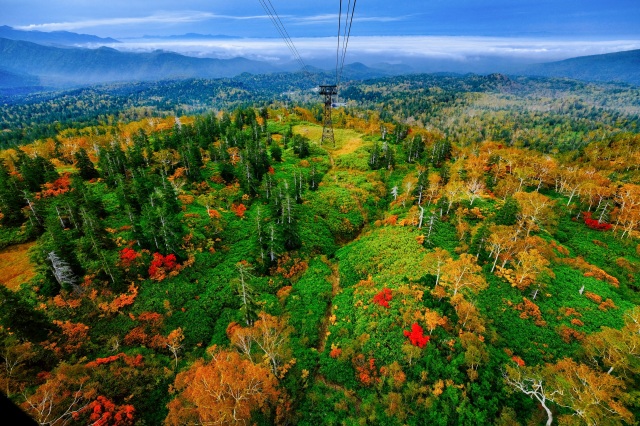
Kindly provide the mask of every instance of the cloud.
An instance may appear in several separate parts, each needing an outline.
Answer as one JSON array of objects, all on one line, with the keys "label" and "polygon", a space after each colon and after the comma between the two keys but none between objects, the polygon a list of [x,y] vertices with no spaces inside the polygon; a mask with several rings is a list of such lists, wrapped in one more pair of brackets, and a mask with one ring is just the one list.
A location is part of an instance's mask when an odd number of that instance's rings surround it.
[{"label": "cloud", "polygon": [[59,22],[16,26],[15,28],[22,30],[57,31],[72,31],[87,28],[114,26],[139,25],[150,24],[174,24],[198,22],[215,19],[238,20],[269,19],[268,15],[246,16],[218,15],[213,13],[194,11],[196,12],[159,13],[141,17],[92,19],[70,22]]},{"label": "cloud", "polygon": [[[626,50],[640,49],[640,40],[617,40],[597,41],[532,39],[488,37],[402,36],[351,36],[347,56],[347,63],[373,57],[378,60],[391,61],[401,58],[422,59],[442,59],[458,61],[473,61],[480,57],[493,57],[526,60],[534,62],[553,61],[572,57],[607,53]],[[111,47],[119,49],[142,51],[161,49],[191,55],[224,58],[241,56],[255,59],[267,57],[287,61],[291,59],[287,47],[281,39],[248,38],[244,39],[176,41],[132,40]],[[316,38],[293,38],[293,43],[304,61],[326,58],[335,58],[337,42],[336,37],[318,37]]]},{"label": "cloud", "polygon": [[[339,14],[321,14],[317,15],[298,17],[291,17],[290,19],[294,25],[307,25],[326,24],[328,23],[335,24],[339,18]],[[405,16],[397,16],[393,17],[389,16],[373,16],[369,17],[363,16],[364,17],[357,16],[353,18],[353,22],[392,22],[401,21],[412,15],[407,15]]]}]

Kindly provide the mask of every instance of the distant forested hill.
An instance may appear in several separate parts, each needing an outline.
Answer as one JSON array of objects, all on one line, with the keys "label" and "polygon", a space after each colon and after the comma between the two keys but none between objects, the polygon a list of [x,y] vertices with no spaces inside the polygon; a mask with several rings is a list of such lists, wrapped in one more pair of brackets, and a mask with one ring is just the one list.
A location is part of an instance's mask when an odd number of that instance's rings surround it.
[{"label": "distant forested hill", "polygon": [[623,82],[640,85],[640,50],[631,50],[627,51],[573,58],[561,61],[534,65],[527,69],[527,74],[551,77],[564,77],[589,81],[604,81]]},{"label": "distant forested hill", "polygon": [[[480,141],[490,137],[493,141],[537,147],[542,150],[555,149],[568,150],[575,149],[601,137],[602,132],[633,131],[638,128],[640,109],[640,89],[625,85],[541,78],[511,78],[498,74],[488,75],[423,74],[356,81],[345,81],[339,98],[347,102],[348,108],[359,107],[376,111],[385,119],[440,128],[453,135]],[[177,115],[199,113],[214,110],[231,110],[238,107],[289,104],[293,102],[309,107],[319,119],[321,112],[318,105],[321,100],[316,89],[318,85],[326,83],[332,76],[326,73],[306,74],[300,72],[263,75],[243,74],[233,78],[213,79],[196,79],[107,85],[55,93],[44,93],[20,97],[6,98],[0,112],[0,147],[24,144],[34,140],[53,136],[61,129],[93,126],[115,120],[134,120],[153,115]],[[492,122],[492,131],[481,123]],[[554,147],[547,144],[548,140],[554,140]]]}]

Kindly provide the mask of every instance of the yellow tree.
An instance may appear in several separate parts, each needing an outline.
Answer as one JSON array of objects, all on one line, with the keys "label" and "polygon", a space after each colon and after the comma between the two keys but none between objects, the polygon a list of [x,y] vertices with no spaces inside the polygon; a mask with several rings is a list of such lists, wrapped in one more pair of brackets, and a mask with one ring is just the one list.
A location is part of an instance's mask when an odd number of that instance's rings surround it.
[{"label": "yellow tree", "polygon": [[539,230],[542,227],[547,226],[552,223],[555,218],[553,210],[554,202],[548,197],[538,192],[518,192],[513,196],[518,202],[520,209],[518,213],[518,217],[521,228],[526,230],[526,236],[529,236],[530,232]]},{"label": "yellow tree", "polygon": [[178,353],[182,347],[182,342],[185,337],[182,328],[179,327],[171,332],[167,337],[166,342],[167,340],[167,347],[173,355],[175,359],[175,365],[177,368],[178,358]]},{"label": "yellow tree", "polygon": [[520,252],[516,255],[518,261],[514,269],[515,273],[515,281],[514,286],[518,286],[518,289],[523,290],[535,282],[539,276],[543,273],[553,276],[553,271],[547,267],[550,262],[542,256],[538,250],[534,249]]},{"label": "yellow tree", "polygon": [[444,265],[453,259],[447,250],[437,247],[433,251],[427,254],[424,265],[429,273],[436,276],[436,286],[438,286]]},{"label": "yellow tree", "polygon": [[640,185],[630,184],[624,184],[617,191],[615,199],[619,206],[619,210],[614,230],[616,230],[621,225],[623,229],[622,237],[626,236],[630,237],[632,232],[640,223]]},{"label": "yellow tree", "polygon": [[273,316],[262,312],[258,315],[258,319],[249,327],[242,327],[235,323],[231,323],[227,329],[227,333],[232,343],[243,353],[251,357],[254,343],[263,353],[264,357],[268,362],[274,375],[278,375],[280,367],[291,359],[291,351],[289,345],[289,336],[293,330],[291,326],[289,326],[286,318]]},{"label": "yellow tree", "polygon": [[503,375],[506,383],[511,387],[538,401],[547,414],[547,426],[552,425],[553,419],[550,403],[573,411],[573,416],[563,416],[562,423],[571,424],[574,418],[579,418],[582,424],[593,426],[601,424],[616,424],[620,421],[631,422],[634,416],[619,402],[623,396],[624,384],[621,380],[612,375],[595,370],[584,364],[580,364],[569,358],[558,360],[555,364],[530,367],[507,366]]},{"label": "yellow tree", "polygon": [[265,413],[277,402],[280,392],[277,388],[277,379],[266,366],[255,364],[234,351],[219,351],[215,346],[207,352],[213,357],[211,361],[198,360],[187,370],[177,374],[173,390],[179,394],[167,405],[169,412],[164,424],[171,425],[199,424],[230,425],[248,424],[252,411],[260,410]]},{"label": "yellow tree", "polygon": [[619,330],[603,326],[601,331],[590,335],[585,339],[584,346],[586,354],[596,363],[600,361],[609,368],[608,374],[618,370],[623,376],[627,377],[631,374],[640,374],[640,307],[636,307],[625,313],[625,325]]},{"label": "yellow tree", "polygon": [[[590,426],[619,423],[619,419],[630,424],[633,419],[633,414],[620,403],[620,399],[623,395],[624,385],[623,381],[612,375],[595,370],[584,364],[578,364],[573,359],[565,358],[547,367],[549,380],[558,393],[555,399],[556,404],[567,408],[573,411],[573,416],[580,418],[583,423]],[[565,420],[571,420],[571,416],[565,416]]]},{"label": "yellow tree", "polygon": [[[488,246],[490,249],[490,257],[494,257],[494,261],[492,265],[491,272],[493,272],[500,256],[503,255],[504,260],[502,266],[504,266],[511,256],[510,255],[516,245],[517,239],[518,231],[514,226],[496,225],[490,228],[491,233],[488,240]],[[505,256],[506,253],[510,256]]]},{"label": "yellow tree", "polygon": [[467,253],[463,253],[458,260],[449,260],[442,268],[442,275],[439,284],[434,288],[434,292],[441,297],[445,295],[449,297],[453,297],[460,293],[476,293],[488,286],[481,273],[481,268],[476,262],[475,256]]},{"label": "yellow tree", "polygon": [[448,202],[446,214],[449,214],[451,208],[455,202],[459,201],[462,196],[465,192],[465,185],[461,180],[457,179],[451,179],[444,187],[442,191],[443,195],[447,197]]}]

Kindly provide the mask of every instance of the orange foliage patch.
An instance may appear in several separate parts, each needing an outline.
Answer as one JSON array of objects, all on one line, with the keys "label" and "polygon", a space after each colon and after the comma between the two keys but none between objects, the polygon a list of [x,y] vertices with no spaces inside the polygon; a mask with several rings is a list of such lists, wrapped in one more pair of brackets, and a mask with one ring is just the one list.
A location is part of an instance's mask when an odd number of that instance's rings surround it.
[{"label": "orange foliage patch", "polygon": [[57,179],[51,183],[45,183],[44,188],[40,193],[36,194],[36,198],[43,198],[54,197],[60,195],[69,191],[71,182],[69,173],[65,173],[65,174]]},{"label": "orange foliage patch", "polygon": [[592,292],[586,291],[584,294],[587,298],[596,303],[599,304],[602,302],[602,297]]},{"label": "orange foliage patch", "polygon": [[55,320],[52,322],[62,330],[62,337],[56,342],[51,343],[45,342],[45,348],[51,350],[59,356],[66,354],[70,354],[78,351],[89,339],[88,335],[89,327],[82,323],[73,323],[70,321],[63,321]]},{"label": "orange foliage patch", "polygon": [[602,311],[606,311],[609,309],[617,309],[616,305],[614,303],[611,299],[605,299],[607,300],[599,304],[598,309]]},{"label": "orange foliage patch", "polygon": [[191,204],[195,201],[195,197],[191,195],[187,195],[183,194],[182,195],[178,195],[178,198],[183,205],[187,205]]},{"label": "orange foliage patch", "polygon": [[582,321],[577,318],[573,318],[571,321],[571,324],[577,326],[582,326],[585,324]]},{"label": "orange foliage patch", "polygon": [[533,302],[526,298],[523,298],[523,302],[515,306],[515,309],[521,311],[520,318],[525,319],[533,318],[535,324],[539,326],[546,326],[547,322],[542,319],[540,308]]},{"label": "orange foliage patch", "polygon": [[285,286],[278,290],[277,294],[278,299],[282,300],[287,298],[289,294],[290,294],[292,290],[292,286]]},{"label": "orange foliage patch", "polygon": [[271,275],[281,274],[285,278],[289,279],[299,275],[306,271],[308,267],[308,263],[304,261],[299,258],[292,259],[288,253],[279,258],[276,267],[271,268]]},{"label": "orange foliage patch", "polygon": [[242,219],[244,216],[246,209],[247,211],[246,206],[245,207],[242,203],[237,205],[233,205],[231,209],[235,214],[238,217]]},{"label": "orange foliage patch", "polygon": [[525,366],[525,362],[523,359],[516,355],[513,355],[511,358],[518,366],[523,367]]},{"label": "orange foliage patch", "polygon": [[132,367],[138,367],[143,365],[143,355],[139,354],[135,356],[129,356],[121,352],[121,353],[107,357],[103,358],[98,358],[95,360],[90,362],[85,365],[88,368],[94,368],[103,365],[109,364],[121,359],[128,365]]},{"label": "orange foliage patch", "polygon": [[98,305],[99,309],[106,313],[115,313],[125,306],[129,306],[133,304],[138,293],[138,289],[132,282],[128,289],[128,293],[125,293],[118,296],[109,303],[105,302]]},{"label": "orange foliage patch", "polygon": [[590,264],[580,257],[570,258],[562,259],[562,262],[582,272],[585,277],[593,277],[597,279],[602,281],[607,282],[616,287],[619,287],[619,283],[618,279],[610,275],[603,270],[594,265]]},{"label": "orange foliage patch", "polygon": [[562,338],[565,343],[569,343],[573,340],[582,341],[585,337],[585,333],[580,332],[576,330],[566,326],[561,326],[558,331],[559,334]]},{"label": "orange foliage patch", "polygon": [[353,358],[352,362],[354,367],[356,371],[356,376],[359,381],[365,386],[369,386],[372,384],[379,382],[379,375],[375,365],[375,359],[371,358],[367,361],[362,353]]}]

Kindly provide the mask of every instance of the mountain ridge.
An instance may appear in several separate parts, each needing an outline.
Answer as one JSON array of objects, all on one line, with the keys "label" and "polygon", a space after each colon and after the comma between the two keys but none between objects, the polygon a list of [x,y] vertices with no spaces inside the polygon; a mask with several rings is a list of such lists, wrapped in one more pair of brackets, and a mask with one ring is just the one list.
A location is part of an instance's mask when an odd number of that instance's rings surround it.
[{"label": "mountain ridge", "polygon": [[4,25],[0,27],[0,38],[15,40],[27,41],[40,44],[49,45],[63,45],[74,46],[80,44],[96,43],[101,44],[107,44],[120,43],[120,41],[110,37],[104,38],[93,35],[62,31],[44,32],[35,30],[31,31],[19,30],[9,26]]},{"label": "mountain ridge", "polygon": [[44,85],[60,88],[121,81],[153,81],[167,79],[199,77],[208,78],[231,77],[245,72],[254,73],[269,73],[278,70],[273,66],[264,62],[253,61],[245,58],[221,59],[188,57],[173,52],[157,51],[146,53],[138,53],[124,52],[104,46],[96,49],[78,48],[64,48],[47,46],[25,41],[19,41],[0,38],[0,67],[17,74],[30,74],[39,78]]},{"label": "mountain ridge", "polygon": [[591,55],[571,58],[560,61],[550,62],[530,66],[524,71],[529,75],[537,75],[547,77],[562,77],[580,80],[604,82],[622,82],[640,85],[640,49],[631,50],[597,55]]}]

